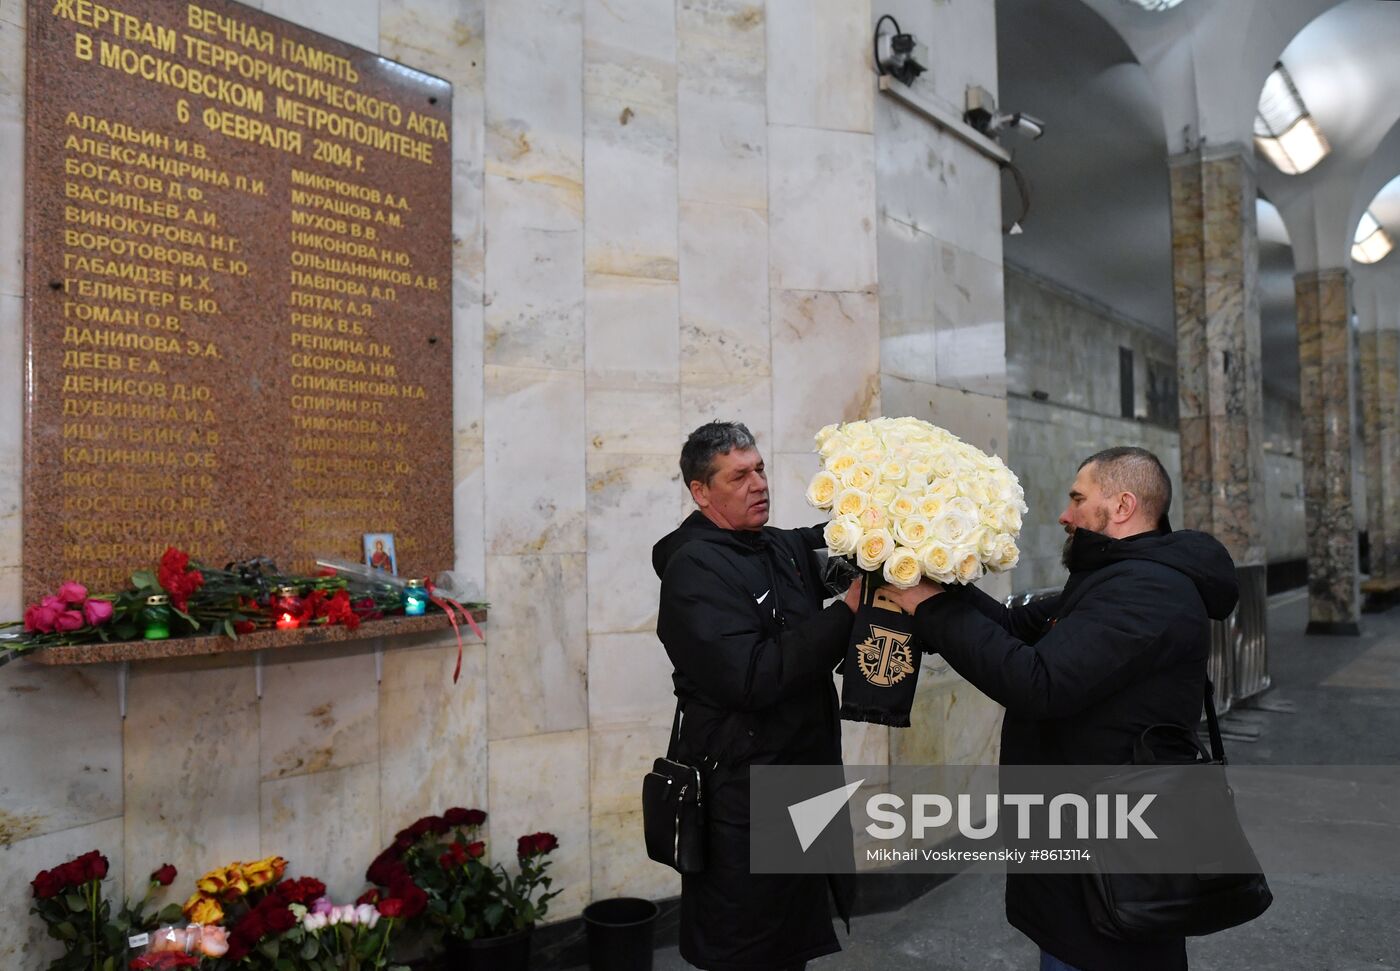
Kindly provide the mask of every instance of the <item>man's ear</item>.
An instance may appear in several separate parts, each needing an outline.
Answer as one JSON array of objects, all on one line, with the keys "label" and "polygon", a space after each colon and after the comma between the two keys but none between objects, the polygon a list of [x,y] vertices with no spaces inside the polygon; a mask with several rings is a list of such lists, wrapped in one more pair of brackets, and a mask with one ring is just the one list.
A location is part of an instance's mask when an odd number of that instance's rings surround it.
[{"label": "man's ear", "polygon": [[692,480],[689,484],[690,493],[697,506],[702,509],[708,506],[709,502],[708,497],[708,489],[706,485],[699,480]]},{"label": "man's ear", "polygon": [[1135,494],[1128,492],[1124,492],[1119,495],[1117,514],[1114,519],[1119,522],[1126,522],[1132,519],[1139,507],[1139,501]]}]

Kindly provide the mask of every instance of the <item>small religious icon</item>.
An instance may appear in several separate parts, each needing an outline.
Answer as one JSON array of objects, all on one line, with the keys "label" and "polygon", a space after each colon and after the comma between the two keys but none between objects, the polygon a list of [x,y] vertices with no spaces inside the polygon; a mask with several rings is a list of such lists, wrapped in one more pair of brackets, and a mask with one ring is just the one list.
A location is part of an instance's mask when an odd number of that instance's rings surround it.
[{"label": "small religious icon", "polygon": [[369,533],[363,535],[364,549],[367,563],[370,567],[388,572],[397,576],[398,571],[393,533]]}]

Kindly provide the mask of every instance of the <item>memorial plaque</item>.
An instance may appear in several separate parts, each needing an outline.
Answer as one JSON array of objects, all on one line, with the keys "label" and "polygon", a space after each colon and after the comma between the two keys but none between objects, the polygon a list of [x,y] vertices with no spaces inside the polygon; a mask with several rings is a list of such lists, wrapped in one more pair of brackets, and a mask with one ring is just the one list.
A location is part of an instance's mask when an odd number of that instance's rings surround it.
[{"label": "memorial plaque", "polygon": [[232,2],[31,0],[28,9],[24,586],[29,599],[72,577],[100,591],[121,588],[132,569],[153,564],[171,544],[212,565],[264,553],[286,570],[310,571],[317,556],[362,560],[362,533],[394,532],[401,573],[420,576],[452,566],[451,215],[451,87],[447,82]]}]

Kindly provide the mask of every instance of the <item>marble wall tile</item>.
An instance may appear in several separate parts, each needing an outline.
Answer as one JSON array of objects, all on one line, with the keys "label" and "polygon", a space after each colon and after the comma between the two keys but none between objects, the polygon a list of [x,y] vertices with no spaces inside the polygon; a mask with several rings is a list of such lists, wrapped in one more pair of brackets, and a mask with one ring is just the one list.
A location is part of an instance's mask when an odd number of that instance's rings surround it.
[{"label": "marble wall tile", "polygon": [[678,360],[680,343],[679,312],[679,289],[676,281],[596,274],[588,277],[586,296],[586,368],[590,390],[596,386],[631,387],[641,384],[674,386],[679,377]]},{"label": "marble wall tile", "polygon": [[454,570],[474,580],[481,586],[485,576],[484,513],[485,478],[484,473],[484,443],[460,436],[454,448],[454,487],[453,498],[454,520]]},{"label": "marble wall tile", "polygon": [[583,727],[587,725],[587,601],[585,556],[579,554],[556,556],[487,556],[487,588],[491,602],[491,631],[487,651],[490,689],[488,707],[489,737],[494,740]]},{"label": "marble wall tile", "polygon": [[863,132],[872,132],[876,88],[871,79],[875,69],[870,41],[871,5],[869,0],[769,0],[767,7],[768,68],[766,77],[769,124]]},{"label": "marble wall tile", "polygon": [[48,668],[21,662],[5,668],[3,686],[4,703],[0,707],[0,784],[0,847],[31,837],[88,824],[122,814],[123,801],[123,757],[116,669],[107,665],[72,668]]},{"label": "marble wall tile", "polygon": [[578,446],[584,436],[584,375],[580,372],[487,366],[486,373],[485,425],[486,431],[485,476],[486,541],[488,554],[522,554],[580,552],[584,549],[584,454]]},{"label": "marble wall tile", "polygon": [[911,714],[911,728],[891,731],[890,765],[996,765],[998,760],[1000,731],[1003,709],[961,678],[937,686],[921,684]]},{"label": "marble wall tile", "polygon": [[996,454],[1005,459],[1008,439],[1007,403],[1005,398],[978,394],[882,375],[880,382],[882,413],[888,416],[914,416],[942,427],[986,452]]},{"label": "marble wall tile", "polygon": [[379,35],[380,0],[263,0],[262,9],[266,13],[283,18],[299,25],[369,51],[378,51]]},{"label": "marble wall tile", "polygon": [[656,758],[665,754],[670,736],[671,723],[668,719],[664,724],[635,724],[624,727],[590,730],[590,804],[593,815],[628,813],[641,810],[641,782]]},{"label": "marble wall tile", "polygon": [[757,0],[680,0],[676,9],[677,50],[678,158],[679,191],[681,199],[764,209],[768,206],[765,5]]},{"label": "marble wall tile", "polygon": [[582,204],[583,34],[583,5],[577,0],[488,0],[486,7],[486,36],[488,40],[485,87],[487,173],[554,185],[577,197],[578,208]]},{"label": "marble wall tile", "polygon": [[455,806],[487,808],[487,698],[489,691],[486,648],[466,633],[460,679],[455,685],[451,679],[457,653],[455,639],[449,634],[433,634],[422,647],[386,650],[379,696],[379,737],[380,845],[387,845],[396,831],[416,819]]},{"label": "marble wall tile", "polygon": [[660,583],[651,564],[651,546],[680,523],[681,499],[686,495],[674,455],[592,455],[588,456],[588,586],[587,629],[591,633],[655,630]]},{"label": "marble wall tile", "polygon": [[[97,849],[109,858],[110,870],[103,890],[109,898],[122,896],[125,875],[122,848],[122,819],[115,817],[18,841],[5,847],[0,875],[4,877],[7,890],[0,897],[0,921],[7,930],[0,938],[0,966],[15,971],[40,971],[63,954],[60,943],[48,937],[42,922],[28,912],[32,901],[28,882],[42,869],[49,869],[90,850]],[[139,875],[143,878],[164,861],[158,861]],[[174,899],[171,895],[159,901],[162,905]],[[145,867],[144,859],[137,865]]]},{"label": "marble wall tile", "polygon": [[515,180],[488,174],[484,190],[486,248],[484,306],[484,356],[485,364],[576,369],[583,367],[584,304],[583,267],[583,204],[581,183],[564,179]]},{"label": "marble wall tile", "polygon": [[[722,374],[692,373],[684,376],[681,388],[681,414],[680,429],[683,436],[708,421],[721,420],[735,420],[744,423],[754,435],[760,452],[766,453],[772,450],[772,379],[766,375],[755,377],[732,377]],[[678,458],[682,439],[678,439],[675,449]]]},{"label": "marble wall tile", "polygon": [[378,761],[378,705],[374,654],[367,648],[351,650],[311,646],[276,652],[263,662],[263,697],[259,709],[260,774],[263,782]]},{"label": "marble wall tile", "polygon": [[812,477],[820,468],[819,458],[813,451],[803,452],[775,452],[767,456],[768,475],[770,494],[770,525],[781,528],[796,528],[826,521],[827,512],[810,507],[805,498],[806,488]]},{"label": "marble wall tile", "polygon": [[637,384],[620,379],[601,386],[590,387],[587,393],[587,432],[588,454],[678,454],[684,438],[680,416],[680,390],[676,383],[657,383]]},{"label": "marble wall tile", "polygon": [[680,211],[680,367],[685,374],[767,375],[770,367],[768,260],[768,228],[766,215],[761,211],[734,206],[682,203]]},{"label": "marble wall tile", "polygon": [[19,617],[23,609],[20,588],[22,540],[23,450],[25,413],[22,368],[24,357],[24,300],[18,295],[0,294],[0,361],[14,362],[12,379],[0,384],[0,545],[0,610],[5,617]]},{"label": "marble wall tile", "polygon": [[554,888],[563,892],[550,903],[549,921],[576,916],[590,899],[589,731],[580,729],[490,742],[489,835],[494,860],[513,860],[515,840],[521,835],[541,831],[555,833],[561,844],[552,856]]},{"label": "marble wall tile", "polygon": [[379,796],[379,771],[370,763],[263,782],[260,791],[262,856],[278,854],[289,860],[288,873],[295,875],[311,875],[323,880],[333,901],[353,901],[366,887],[365,868],[382,848]]},{"label": "marble wall tile", "polygon": [[922,0],[886,0],[872,7],[871,27],[876,16],[887,13],[895,17],[903,30],[912,33],[929,47],[929,69],[916,81],[916,87],[922,95],[942,103],[960,115],[965,107],[965,93],[968,85],[979,85],[997,94],[997,58],[995,4],[976,2],[927,3]]},{"label": "marble wall tile", "polygon": [[0,295],[23,296],[24,244],[24,180],[25,136],[24,103],[26,51],[24,30],[12,23],[0,21],[0,189],[12,203],[0,211]]},{"label": "marble wall tile", "polygon": [[874,136],[866,134],[771,126],[769,130],[769,165],[770,285],[777,289],[835,291],[873,291],[877,277],[875,233],[876,193]]},{"label": "marble wall tile", "polygon": [[672,677],[672,666],[663,646],[653,632],[590,634],[588,666],[589,690],[589,726],[593,729],[643,725],[670,729],[676,705]]},{"label": "marble wall tile", "polygon": [[485,61],[485,0],[378,0],[379,53],[409,66],[454,82],[454,107],[464,88],[480,96],[484,83]]},{"label": "marble wall tile", "polygon": [[590,833],[591,849],[592,900],[623,896],[635,896],[653,900],[663,900],[678,896],[681,888],[681,876],[668,867],[650,860],[646,853],[642,814],[639,810],[625,813],[596,814],[592,817]]},{"label": "marble wall tile", "polygon": [[873,292],[846,293],[776,290],[772,294],[772,357],[775,448],[784,451],[810,451],[813,433],[825,423],[875,417],[882,413],[879,392],[879,300]]},{"label": "marble wall tile", "polygon": [[[182,874],[196,876],[230,861],[256,859],[260,855],[258,721],[259,715],[251,658],[230,665],[227,658],[212,657],[133,664],[128,687],[128,716],[122,726],[124,757],[124,849],[128,860],[172,862]],[[145,873],[128,874],[128,892],[143,890]]]},{"label": "marble wall tile", "polygon": [[23,28],[26,23],[27,14],[26,7],[26,0],[0,0],[0,22]]},{"label": "marble wall tile", "polygon": [[[876,105],[878,207],[883,216],[954,245],[999,266],[1002,261],[1002,233],[1000,205],[987,201],[1000,199],[1000,171],[997,165],[920,115],[888,97],[881,97]],[[995,69],[989,71],[990,79],[979,82],[985,86],[995,81]],[[962,111],[962,94],[958,95],[957,112]]]}]

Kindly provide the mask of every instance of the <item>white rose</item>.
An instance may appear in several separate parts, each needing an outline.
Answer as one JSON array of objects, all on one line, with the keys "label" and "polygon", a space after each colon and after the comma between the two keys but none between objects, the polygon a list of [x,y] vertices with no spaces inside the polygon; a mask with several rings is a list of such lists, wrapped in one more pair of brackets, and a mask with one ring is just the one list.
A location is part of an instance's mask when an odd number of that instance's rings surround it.
[{"label": "white rose", "polygon": [[1003,532],[1017,534],[1022,529],[1022,512],[1017,506],[1009,505],[1003,507],[999,519],[999,527]]},{"label": "white rose", "polygon": [[884,563],[883,576],[888,583],[903,590],[917,585],[922,578],[922,570],[919,558],[915,552],[903,546],[898,546]]},{"label": "white rose", "polygon": [[883,454],[883,447],[878,437],[873,434],[857,435],[852,437],[852,445],[854,450],[859,453],[876,452]]},{"label": "white rose", "polygon": [[931,542],[922,547],[919,552],[919,558],[921,566],[925,574],[936,581],[946,583],[952,579],[952,551],[947,545],[936,542]]},{"label": "white rose", "polygon": [[839,477],[859,462],[859,458],[854,452],[848,448],[834,454],[830,457],[824,459],[827,470],[832,472]]},{"label": "white rose", "polygon": [[929,462],[933,477],[939,479],[948,479],[954,475],[957,467],[957,457],[951,448],[942,448],[930,453]]},{"label": "white rose", "polygon": [[838,423],[833,423],[824,426],[816,432],[814,438],[816,446],[820,448],[826,443],[834,437],[836,437],[840,427]]},{"label": "white rose", "polygon": [[935,495],[946,502],[957,497],[957,484],[955,480],[947,478],[933,480],[926,493]]},{"label": "white rose", "polygon": [[886,461],[880,466],[879,471],[881,482],[896,486],[902,486],[907,479],[908,471],[904,464],[896,459]]},{"label": "white rose", "polygon": [[983,525],[975,528],[968,541],[967,545],[976,549],[981,560],[988,561],[994,556],[998,538],[1001,534],[996,530]]},{"label": "white rose", "polygon": [[872,434],[871,423],[864,420],[858,420],[845,424],[843,431],[848,437],[855,438]]},{"label": "white rose", "polygon": [[917,494],[921,494],[927,490],[928,486],[928,479],[925,475],[913,472],[911,467],[904,484],[903,490]]},{"label": "white rose", "polygon": [[862,490],[847,488],[838,493],[833,502],[833,514],[839,517],[848,516],[853,518],[858,516],[866,510],[870,503],[870,496]]},{"label": "white rose", "polygon": [[860,524],[864,530],[883,529],[889,527],[889,517],[885,507],[872,503],[857,517]]},{"label": "white rose", "polygon": [[931,523],[931,529],[934,539],[949,546],[958,546],[966,542],[977,524],[976,519],[968,516],[952,508],[950,503]]},{"label": "white rose", "polygon": [[953,573],[958,582],[965,583],[971,583],[984,575],[984,567],[976,549],[971,547],[959,547],[953,551]]},{"label": "white rose", "polygon": [[896,538],[900,543],[913,549],[920,549],[927,543],[930,535],[930,523],[928,519],[917,515],[912,515],[899,521],[895,524],[894,533]]},{"label": "white rose", "polygon": [[824,529],[824,539],[831,555],[840,556],[848,556],[854,553],[863,532],[857,520],[850,516],[842,516],[828,522]]},{"label": "white rose", "polygon": [[919,516],[931,521],[937,517],[943,510],[946,503],[944,498],[934,493],[925,493],[918,503],[916,511]]},{"label": "white rose", "polygon": [[830,508],[840,486],[838,478],[828,470],[818,471],[810,482],[806,492],[806,498],[810,505],[823,509]]},{"label": "white rose", "polygon": [[821,458],[825,461],[848,447],[843,437],[839,436],[834,436],[818,446],[817,451]]},{"label": "white rose", "polygon": [[865,533],[858,543],[856,553],[858,567],[863,570],[872,571],[880,567],[894,550],[894,541],[887,529],[877,529]]},{"label": "white rose", "polygon": [[948,500],[946,509],[957,513],[975,524],[980,518],[978,505],[963,495]]},{"label": "white rose", "polygon": [[960,496],[968,499],[979,507],[991,501],[990,492],[984,480],[979,476],[974,474],[973,476],[960,480],[958,484]]},{"label": "white rose", "polygon": [[1013,538],[1006,534],[1000,534],[993,557],[990,563],[998,572],[1002,572],[1013,569],[1019,562],[1019,550]]},{"label": "white rose", "polygon": [[917,510],[918,502],[921,497],[905,492],[901,492],[888,503],[888,508],[892,517],[897,520],[903,519],[915,514]]},{"label": "white rose", "polygon": [[868,490],[878,482],[878,473],[874,465],[866,462],[857,462],[840,475],[842,484],[847,487],[863,490]]},{"label": "white rose", "polygon": [[981,524],[988,527],[997,532],[1005,531],[1002,525],[1002,519],[1008,508],[1006,504],[997,500],[993,500],[981,506],[979,520]]},{"label": "white rose", "polygon": [[899,493],[899,489],[893,485],[882,483],[870,491],[872,501],[881,505],[888,507],[890,503],[894,500]]}]

